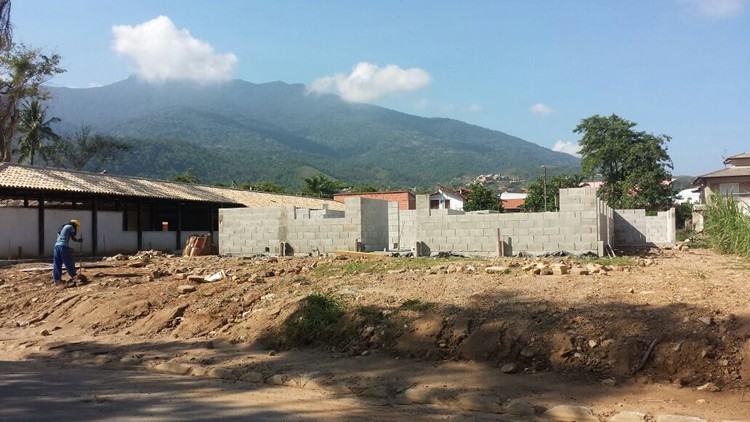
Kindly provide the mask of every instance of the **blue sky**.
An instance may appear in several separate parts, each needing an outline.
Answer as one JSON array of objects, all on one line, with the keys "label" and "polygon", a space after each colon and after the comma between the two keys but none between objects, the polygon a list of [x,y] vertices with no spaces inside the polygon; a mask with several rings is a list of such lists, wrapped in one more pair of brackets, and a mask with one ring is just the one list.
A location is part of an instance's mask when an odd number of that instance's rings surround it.
[{"label": "blue sky", "polygon": [[[615,113],[639,123],[641,129],[674,137],[670,145],[676,174],[697,174],[721,167],[722,156],[750,150],[750,0],[496,1],[449,2],[445,1],[203,1],[23,0],[12,3],[16,40],[60,53],[68,72],[52,81],[57,85],[83,87],[111,83],[136,73],[145,78],[238,78],[255,82],[280,81],[300,83],[356,101],[368,102],[419,115],[452,117],[506,132],[548,147],[564,145],[569,150],[577,138],[571,131],[581,119],[594,114]],[[358,63],[364,63],[354,77],[350,74]],[[157,38],[165,43],[149,44]]]}]

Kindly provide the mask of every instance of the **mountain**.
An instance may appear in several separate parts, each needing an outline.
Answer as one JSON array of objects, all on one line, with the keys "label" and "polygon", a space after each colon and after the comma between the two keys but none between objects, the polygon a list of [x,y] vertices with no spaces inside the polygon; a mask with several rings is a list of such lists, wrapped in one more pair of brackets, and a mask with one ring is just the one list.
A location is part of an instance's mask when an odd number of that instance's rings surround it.
[{"label": "mountain", "polygon": [[190,168],[202,181],[218,182],[272,180],[298,187],[304,177],[320,173],[351,183],[390,186],[427,186],[485,173],[501,173],[528,176],[538,175],[541,164],[561,169],[578,168],[578,158],[550,150],[505,133],[446,118],[423,118],[372,105],[349,103],[333,95],[308,95],[304,85],[278,82],[259,84],[236,80],[216,85],[202,85],[186,82],[151,84],[131,78],[106,86],[82,89],[51,87],[50,114],[63,120],[61,131],[71,130],[85,123],[98,131],[131,139],[134,149],[107,167],[110,172],[165,178]]}]

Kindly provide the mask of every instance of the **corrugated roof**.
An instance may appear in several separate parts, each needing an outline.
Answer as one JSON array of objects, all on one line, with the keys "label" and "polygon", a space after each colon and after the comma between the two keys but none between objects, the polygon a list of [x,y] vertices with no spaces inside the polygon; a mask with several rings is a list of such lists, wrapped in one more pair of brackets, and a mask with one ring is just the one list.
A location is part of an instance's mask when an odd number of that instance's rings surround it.
[{"label": "corrugated roof", "polygon": [[504,199],[502,200],[503,208],[506,209],[520,209],[525,203],[525,199]]},{"label": "corrugated roof", "polygon": [[152,179],[104,174],[43,167],[36,167],[7,163],[0,163],[0,187],[35,190],[147,198],[222,203],[233,203],[255,208],[295,206],[304,208],[321,209],[325,204],[331,209],[343,209],[343,205],[332,200],[257,192],[203,185],[188,184]]},{"label": "corrugated roof", "polygon": [[750,167],[729,167],[717,171],[700,176],[696,178],[696,182],[698,182],[702,179],[716,178],[727,177],[739,177],[750,176]]}]

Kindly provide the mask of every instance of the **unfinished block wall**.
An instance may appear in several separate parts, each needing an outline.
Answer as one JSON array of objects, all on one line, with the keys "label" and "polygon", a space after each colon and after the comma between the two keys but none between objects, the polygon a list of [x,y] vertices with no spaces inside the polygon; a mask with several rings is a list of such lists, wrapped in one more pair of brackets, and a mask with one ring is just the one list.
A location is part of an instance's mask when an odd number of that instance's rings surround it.
[{"label": "unfinished block wall", "polygon": [[[524,252],[537,254],[562,250],[573,253],[603,253],[603,247],[609,239],[601,226],[606,226],[607,207],[598,200],[595,190],[580,188],[560,191],[560,212],[527,213],[466,212],[453,210],[439,210],[429,209],[428,197],[424,195],[417,196],[417,209],[413,211],[415,219],[414,226],[414,246],[419,241],[422,254],[437,251],[451,251],[464,254],[484,256],[495,256],[501,253],[508,255]],[[411,233],[404,229],[404,224],[399,221],[399,225],[389,224],[390,229],[398,228],[402,231],[390,233],[391,244],[399,241],[401,248],[410,247]],[[398,218],[403,220],[405,212],[401,212]],[[393,209],[389,217],[393,218]]]},{"label": "unfinished block wall", "polygon": [[657,213],[657,216],[647,216],[645,210],[641,209],[633,210],[614,210],[614,224],[615,228],[614,232],[615,244],[619,247],[628,247],[639,248],[653,246],[674,246],[676,242],[676,217],[674,209]]},{"label": "unfinished block wall", "polygon": [[562,251],[579,254],[592,253],[603,256],[608,247],[641,246],[651,243],[658,245],[674,244],[675,231],[674,211],[647,218],[643,210],[614,211],[599,200],[593,187],[560,190],[560,208],[559,212],[522,213],[468,212],[446,209],[430,210],[428,195],[417,195],[417,208],[413,210],[400,210],[397,203],[365,198],[350,198],[345,201],[346,211],[295,209],[220,209],[220,253],[228,255],[271,253],[307,254],[313,252],[325,253],[340,250],[411,250],[425,255],[431,252],[451,252],[481,256],[514,255],[522,252],[534,254]]},{"label": "unfinished block wall", "polygon": [[[271,253],[304,254],[316,252],[327,253],[339,250],[356,250],[358,246],[364,250],[373,251],[386,249],[388,240],[388,202],[365,198],[350,198],[345,201],[346,211],[316,210],[297,208],[255,209],[247,208],[221,209],[219,221],[220,243],[220,253],[226,255],[241,255]],[[286,249],[282,252],[282,241]]]}]

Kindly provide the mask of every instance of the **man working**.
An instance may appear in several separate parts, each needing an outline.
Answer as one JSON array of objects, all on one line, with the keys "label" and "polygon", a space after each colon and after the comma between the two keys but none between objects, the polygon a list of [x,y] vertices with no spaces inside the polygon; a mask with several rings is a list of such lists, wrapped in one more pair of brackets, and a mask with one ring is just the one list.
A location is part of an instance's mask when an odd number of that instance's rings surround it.
[{"label": "man working", "polygon": [[63,263],[72,280],[76,278],[76,273],[75,264],[73,256],[73,250],[69,245],[70,240],[81,243],[82,239],[76,236],[80,228],[80,222],[74,219],[64,225],[60,228],[54,248],[53,263],[53,280],[56,285],[60,284],[62,280],[62,269]]}]

